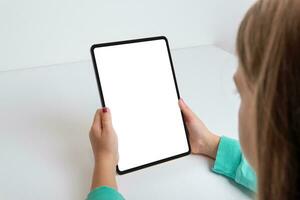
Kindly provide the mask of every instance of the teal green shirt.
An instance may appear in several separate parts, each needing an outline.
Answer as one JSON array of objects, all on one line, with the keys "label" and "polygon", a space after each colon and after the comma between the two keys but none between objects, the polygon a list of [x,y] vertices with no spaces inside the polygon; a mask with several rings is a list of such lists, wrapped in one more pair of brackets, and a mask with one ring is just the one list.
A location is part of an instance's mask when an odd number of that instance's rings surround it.
[{"label": "teal green shirt", "polygon": [[[212,168],[213,172],[226,176],[233,180],[237,183],[255,192],[256,190],[256,177],[255,173],[247,162],[242,153],[238,141],[229,138],[224,136],[222,136],[219,144],[215,162]],[[87,200],[124,200],[124,197],[118,192],[114,189],[106,186],[101,186],[91,191],[88,195]]]},{"label": "teal green shirt", "polygon": [[254,171],[248,163],[242,154],[239,142],[233,139],[223,136],[222,136],[219,144],[215,162],[213,168],[212,166],[212,171],[230,178],[234,180],[237,183],[241,185],[254,192],[256,191],[256,175]]},{"label": "teal green shirt", "polygon": [[114,189],[110,187],[106,186],[102,186],[97,188],[96,188],[89,193],[87,199],[88,200],[124,200],[123,196],[118,192]]}]

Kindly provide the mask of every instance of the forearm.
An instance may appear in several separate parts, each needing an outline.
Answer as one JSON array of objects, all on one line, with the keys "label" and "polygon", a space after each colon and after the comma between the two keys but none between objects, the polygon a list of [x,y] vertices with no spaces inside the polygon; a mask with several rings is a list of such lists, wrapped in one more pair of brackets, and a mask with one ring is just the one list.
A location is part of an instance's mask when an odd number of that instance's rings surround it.
[{"label": "forearm", "polygon": [[91,189],[92,190],[98,187],[103,186],[108,186],[117,189],[116,176],[115,168],[116,166],[108,159],[103,159],[99,160],[96,160],[95,163],[92,182]]},{"label": "forearm", "polygon": [[90,193],[88,195],[87,200],[105,200],[124,200],[124,198],[117,190],[116,175],[115,171],[116,167],[116,164],[109,159],[105,158],[106,159],[100,158],[103,160],[96,160],[94,170],[92,184]]}]

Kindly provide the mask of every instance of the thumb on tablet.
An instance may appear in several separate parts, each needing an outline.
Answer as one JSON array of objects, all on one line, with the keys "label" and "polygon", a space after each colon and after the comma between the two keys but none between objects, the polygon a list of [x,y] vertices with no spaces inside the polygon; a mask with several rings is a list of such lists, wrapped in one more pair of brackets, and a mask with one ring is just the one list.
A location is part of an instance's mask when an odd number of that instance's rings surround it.
[{"label": "thumb on tablet", "polygon": [[179,101],[179,106],[181,110],[183,113],[185,122],[187,122],[188,123],[193,121],[197,119],[197,117],[189,107],[183,100],[182,97]]},{"label": "thumb on tablet", "polygon": [[111,129],[112,127],[111,113],[109,109],[106,107],[105,106],[102,110],[101,114],[102,114],[101,116],[103,129]]}]

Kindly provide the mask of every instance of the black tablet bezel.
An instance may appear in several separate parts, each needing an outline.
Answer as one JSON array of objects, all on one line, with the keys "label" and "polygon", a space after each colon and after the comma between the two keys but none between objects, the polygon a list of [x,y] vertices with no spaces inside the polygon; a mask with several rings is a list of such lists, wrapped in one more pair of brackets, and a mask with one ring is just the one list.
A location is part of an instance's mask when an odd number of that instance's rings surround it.
[{"label": "black tablet bezel", "polygon": [[[95,74],[99,92],[101,101],[102,107],[105,107],[105,102],[100,80],[99,73],[95,57],[94,50],[96,48],[108,46],[120,45],[125,44],[143,42],[151,41],[156,40],[164,40],[166,43],[167,48],[171,67],[176,90],[177,94],[178,100],[180,99],[180,95],[179,92],[176,78],[172,60],[168,41],[166,37],[164,36],[158,36],[154,37],[144,38],[128,40],[112,42],[97,44],[92,45],[90,49]],[[162,163],[175,159],[188,155],[191,153],[191,149],[188,134],[188,130],[184,121],[183,114],[181,110],[181,112],[182,118],[186,135],[186,137],[188,145],[188,151],[184,153],[166,158],[153,162],[149,163],[139,166],[124,170],[123,171],[119,169],[118,165],[116,166],[116,170],[119,175],[127,174],[127,173],[142,169],[148,167],[158,164]]]}]

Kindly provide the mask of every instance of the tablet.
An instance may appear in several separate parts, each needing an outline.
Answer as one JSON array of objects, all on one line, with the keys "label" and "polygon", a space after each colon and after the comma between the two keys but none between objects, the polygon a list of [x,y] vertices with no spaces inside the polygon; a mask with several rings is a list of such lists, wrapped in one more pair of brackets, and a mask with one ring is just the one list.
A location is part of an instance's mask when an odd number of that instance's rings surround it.
[{"label": "tablet", "polygon": [[107,106],[111,110],[113,127],[117,134],[118,138],[119,161],[116,169],[118,174],[123,174],[164,162],[190,154],[190,148],[187,129],[183,119],[183,115],[179,107],[178,102],[180,97],[168,43],[167,38],[163,36],[147,38],[99,44],[96,44],[91,47],[91,53],[101,101],[103,107]]}]

